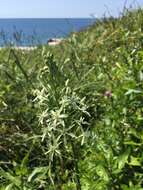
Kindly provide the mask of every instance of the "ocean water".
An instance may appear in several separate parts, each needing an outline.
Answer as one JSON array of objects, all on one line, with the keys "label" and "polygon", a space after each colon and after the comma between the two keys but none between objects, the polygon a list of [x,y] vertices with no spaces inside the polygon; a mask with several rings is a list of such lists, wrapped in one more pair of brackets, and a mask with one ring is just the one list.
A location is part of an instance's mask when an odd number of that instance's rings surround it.
[{"label": "ocean water", "polygon": [[71,32],[74,32],[79,31],[90,25],[94,23],[96,21],[93,19],[74,19],[48,19],[44,18],[46,19],[0,19],[0,46],[10,45],[29,46],[33,46],[39,44],[46,44],[49,38],[64,38],[68,36]]}]

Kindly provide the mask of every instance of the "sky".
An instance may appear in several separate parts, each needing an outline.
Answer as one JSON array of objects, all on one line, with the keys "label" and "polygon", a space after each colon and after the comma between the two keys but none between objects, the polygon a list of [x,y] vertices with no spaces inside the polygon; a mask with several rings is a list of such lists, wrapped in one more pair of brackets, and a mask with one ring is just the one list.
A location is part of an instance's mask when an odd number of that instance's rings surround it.
[{"label": "sky", "polygon": [[143,7],[143,0],[0,0],[0,18],[73,18],[71,17],[77,18],[81,18],[91,17],[91,15],[99,18],[101,17],[106,13],[108,17],[108,13],[109,14],[113,16],[117,16],[123,9],[125,3],[128,8],[132,3],[133,6],[137,6],[139,5]]}]

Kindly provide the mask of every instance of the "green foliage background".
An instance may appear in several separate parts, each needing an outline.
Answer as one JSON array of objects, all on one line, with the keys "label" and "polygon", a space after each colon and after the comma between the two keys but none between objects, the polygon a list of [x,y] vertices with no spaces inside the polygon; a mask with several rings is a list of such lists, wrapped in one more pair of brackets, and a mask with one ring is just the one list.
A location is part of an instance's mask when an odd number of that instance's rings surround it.
[{"label": "green foliage background", "polygon": [[119,19],[111,18],[105,18],[97,20],[96,24],[81,32],[72,34],[59,45],[54,47],[44,46],[32,51],[13,50],[12,48],[7,48],[0,51],[0,190],[7,190],[97,190],[143,190],[143,11],[139,9],[135,11],[130,11],[126,10]]}]

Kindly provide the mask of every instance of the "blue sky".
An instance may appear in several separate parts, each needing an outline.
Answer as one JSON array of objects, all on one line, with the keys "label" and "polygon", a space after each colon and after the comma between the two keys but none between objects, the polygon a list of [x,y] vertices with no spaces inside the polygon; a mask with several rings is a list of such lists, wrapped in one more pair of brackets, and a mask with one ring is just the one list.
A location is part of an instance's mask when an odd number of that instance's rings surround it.
[{"label": "blue sky", "polygon": [[[107,12],[107,7],[112,15],[116,16],[123,8],[124,4],[126,0],[0,0],[0,18],[44,18],[42,17],[49,18],[53,17],[58,18],[65,17],[69,18],[74,17],[90,17],[90,15],[95,15],[95,17],[99,17],[103,16],[104,13]],[[127,6],[132,5],[130,4],[136,5],[138,2],[139,5],[143,6],[143,0],[135,0],[137,3],[132,3],[135,1],[133,0],[127,0]]]}]

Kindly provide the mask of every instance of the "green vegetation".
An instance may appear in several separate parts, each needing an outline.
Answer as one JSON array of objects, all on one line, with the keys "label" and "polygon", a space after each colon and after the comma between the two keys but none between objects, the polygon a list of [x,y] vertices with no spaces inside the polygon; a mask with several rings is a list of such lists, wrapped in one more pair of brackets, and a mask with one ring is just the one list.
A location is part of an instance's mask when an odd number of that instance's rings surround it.
[{"label": "green vegetation", "polygon": [[90,27],[86,30],[73,34],[59,45],[54,47],[40,47],[33,51],[25,52],[8,49],[4,49],[0,51],[0,190],[143,190],[143,10],[140,9],[135,11],[127,11],[118,19],[111,18],[99,20],[95,25]]}]

